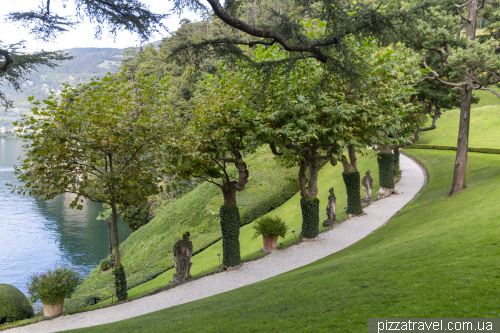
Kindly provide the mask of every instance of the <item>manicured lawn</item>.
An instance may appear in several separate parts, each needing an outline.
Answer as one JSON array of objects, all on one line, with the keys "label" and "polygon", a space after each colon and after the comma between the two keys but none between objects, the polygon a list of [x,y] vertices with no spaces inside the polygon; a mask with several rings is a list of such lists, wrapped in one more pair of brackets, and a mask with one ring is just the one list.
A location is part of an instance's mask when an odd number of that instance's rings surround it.
[{"label": "manicured lawn", "polygon": [[[410,317],[423,318],[498,317],[500,313],[500,268],[497,264],[500,253],[500,212],[497,204],[500,199],[500,189],[496,188],[500,181],[500,155],[469,154],[468,189],[452,197],[447,197],[451,181],[455,152],[426,150],[410,150],[428,167],[430,174],[429,184],[417,199],[410,204],[387,225],[368,237],[348,248],[314,263],[270,279],[215,296],[116,323],[78,330],[84,332],[262,332],[271,330],[285,332],[366,332],[368,319],[385,317],[402,318]],[[290,223],[296,223],[298,206],[285,206],[280,213],[290,217]],[[320,191],[324,204],[328,186],[323,186]],[[331,180],[333,185],[340,174],[336,171]]]},{"label": "manicured lawn", "polygon": [[[500,105],[497,105],[471,109],[470,131],[469,140],[469,147],[480,148],[500,148]],[[444,111],[437,123],[437,128],[434,130],[420,133],[420,139],[416,144],[428,144],[435,145],[452,146],[456,147],[459,124],[459,110]]]}]

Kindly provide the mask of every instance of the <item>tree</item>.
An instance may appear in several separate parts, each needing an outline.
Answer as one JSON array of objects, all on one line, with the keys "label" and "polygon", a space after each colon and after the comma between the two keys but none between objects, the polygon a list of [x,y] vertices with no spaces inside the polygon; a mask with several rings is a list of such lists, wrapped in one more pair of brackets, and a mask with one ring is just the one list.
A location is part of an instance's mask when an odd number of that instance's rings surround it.
[{"label": "tree", "polygon": [[117,296],[121,299],[126,298],[126,283],[123,266],[121,266],[117,223],[120,212],[118,206],[125,208],[130,205],[142,203],[142,198],[159,192],[158,184],[162,179],[163,153],[162,146],[166,138],[163,134],[171,125],[171,111],[164,106],[168,103],[163,97],[167,89],[166,81],[159,82],[153,78],[143,78],[131,85],[125,73],[121,73],[120,80],[113,80],[109,75],[101,80],[96,79],[79,91],[66,85],[59,100],[53,93],[44,102],[34,101],[33,116],[24,116],[17,125],[22,128],[26,158],[15,170],[18,178],[24,184],[14,188],[20,193],[38,196],[46,200],[64,193],[72,193],[77,194],[69,207],[82,209],[81,198],[108,204],[111,208],[112,215],[116,271]]},{"label": "tree", "polygon": [[398,43],[381,49],[371,37],[360,41],[351,39],[350,47],[357,56],[358,72],[362,74],[363,79],[360,84],[354,86],[347,80],[340,77],[335,78],[333,85],[335,89],[344,94],[346,107],[350,112],[345,115],[344,122],[347,128],[346,137],[347,152],[348,158],[343,155],[341,160],[344,170],[343,176],[348,195],[348,206],[347,213],[358,215],[362,213],[360,194],[360,177],[357,167],[356,150],[372,146],[379,146],[404,142],[408,142],[408,128],[414,128],[416,122],[423,119],[414,115],[419,112],[420,107],[410,101],[415,91],[413,87],[414,83],[421,79],[423,72],[420,68],[419,63],[420,59],[418,54]]},{"label": "tree", "polygon": [[[298,181],[301,198],[301,205],[303,218],[301,235],[306,238],[316,238],[319,230],[319,206],[317,180],[319,171],[326,161],[332,160],[335,165],[345,145],[345,134],[347,127],[344,121],[345,114],[351,111],[343,107],[343,96],[325,88],[331,82],[325,79],[324,73],[326,66],[312,59],[304,59],[295,63],[290,70],[288,62],[283,62],[277,71],[266,71],[266,68],[256,68],[242,67],[239,72],[232,74],[235,78],[235,88],[246,93],[245,108],[240,117],[251,119],[254,123],[254,130],[248,134],[249,140],[258,144],[268,144],[272,152],[291,163],[299,165]],[[259,47],[255,52],[256,62],[271,61],[278,62],[286,57],[284,50],[277,45],[270,47]],[[314,92],[310,93],[312,87]]]},{"label": "tree", "polygon": [[[21,52],[24,47],[24,42],[7,45],[3,44],[0,40],[0,61],[4,60],[0,64],[0,87],[5,83],[11,86],[18,92],[21,88],[20,82],[26,79],[27,75],[36,69],[37,66],[48,66],[52,68],[57,66],[57,61],[67,60],[72,58],[60,52],[38,52],[29,54]],[[0,89],[0,107],[6,109],[13,107],[12,101],[7,98],[4,93]]]},{"label": "tree", "polygon": [[[236,197],[236,193],[244,190],[248,181],[249,173],[246,164],[243,160],[243,150],[249,150],[244,139],[247,132],[252,130],[252,121],[239,117],[244,106],[242,102],[246,93],[239,90],[234,86],[233,77],[227,75],[218,80],[213,80],[207,83],[206,92],[197,96],[196,107],[188,125],[183,121],[178,122],[179,129],[176,141],[169,144],[173,152],[169,157],[167,164],[176,175],[185,179],[193,177],[201,179],[215,185],[221,189],[224,199],[224,203],[220,210],[220,220],[223,239],[223,266],[228,267],[234,267],[240,264],[239,232],[240,224],[240,217]],[[230,166],[235,166],[237,176],[230,170]]]},{"label": "tree", "polygon": [[[431,14],[426,19],[421,18],[413,30],[403,30],[403,34],[409,44],[423,54],[423,63],[427,67],[431,62],[437,64],[430,68],[432,74],[429,78],[452,89],[460,91],[460,121],[457,142],[457,149],[452,187],[449,194],[453,195],[466,188],[466,174],[470,112],[473,90],[487,90],[500,97],[490,86],[500,82],[500,58],[498,54],[498,40],[500,36],[500,23],[498,19],[500,12],[500,7],[497,1],[488,2],[476,0],[470,0],[460,4],[447,0],[433,6]],[[477,20],[481,17],[481,10],[487,22],[486,31],[490,34],[476,37]],[[402,5],[408,5],[415,2],[406,0]]]}]

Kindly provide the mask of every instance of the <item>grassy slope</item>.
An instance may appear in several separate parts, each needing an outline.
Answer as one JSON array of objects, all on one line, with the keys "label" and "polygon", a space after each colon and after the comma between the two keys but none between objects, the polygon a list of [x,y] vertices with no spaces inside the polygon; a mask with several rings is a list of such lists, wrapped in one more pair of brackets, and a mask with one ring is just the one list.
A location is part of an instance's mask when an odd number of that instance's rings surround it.
[{"label": "grassy slope", "polygon": [[110,330],[125,332],[181,331],[186,332],[259,332],[270,330],[316,332],[320,331],[343,332],[366,332],[368,318],[389,317],[393,318],[484,317],[498,317],[500,305],[500,269],[496,264],[500,251],[499,211],[496,204],[500,198],[500,191],[496,186],[500,182],[499,155],[469,154],[468,177],[468,189],[452,197],[447,197],[452,175],[454,152],[425,150],[410,150],[428,167],[430,174],[429,184],[422,193],[387,225],[368,237],[348,248],[314,263],[270,279],[215,296],[116,323],[79,330],[83,332],[106,332]]},{"label": "grassy slope", "polygon": [[[480,148],[500,148],[500,106],[486,106],[484,107],[471,109],[471,117],[469,143],[469,147]],[[456,147],[459,123],[460,110],[451,110],[443,113],[437,123],[437,128],[432,131],[424,132],[420,133],[420,139],[417,144],[428,144],[450,146]]]},{"label": "grassy slope", "polygon": [[[195,252],[206,246],[221,236],[219,220],[219,209],[223,202],[221,191],[214,185],[206,183],[201,185],[185,196],[170,204],[150,222],[131,235],[121,244],[122,262],[125,268],[129,287],[135,286],[148,280],[174,265],[172,249],[175,242],[182,237],[183,232],[189,229]],[[244,191],[238,193],[237,198],[243,223],[249,223],[258,216],[262,215],[271,209],[280,205],[297,192],[297,186],[295,181],[297,169],[285,169],[279,165],[268,149],[264,148],[245,159],[250,172],[249,181]],[[102,274],[97,267],[84,281],[70,300],[66,300],[66,310],[81,307],[86,296],[93,295],[103,298],[109,298],[114,287],[114,282],[112,274]]]},{"label": "grassy slope", "polygon": [[[341,220],[346,216],[343,208],[347,206],[347,201],[345,191],[345,186],[341,177],[342,170],[341,166],[333,167],[328,163],[320,172],[318,183],[320,192],[318,196],[320,200],[320,221],[326,220],[326,206],[329,194],[328,189],[334,187],[337,200],[337,220]],[[285,239],[279,239],[278,249],[290,244],[298,239],[301,229],[300,197],[298,193],[281,206],[270,213],[272,215],[278,215],[285,219],[290,228],[288,233]],[[195,278],[205,274],[219,270],[219,258],[217,254],[222,253],[222,245],[220,241],[192,258],[193,266],[191,270],[191,275]],[[262,238],[252,239],[254,232],[250,225],[243,226],[240,230],[240,243],[242,259],[247,260],[261,256]],[[133,298],[162,287],[168,285],[171,280],[175,270],[171,269],[154,279],[129,290],[129,298]],[[375,174],[373,196],[376,197],[376,191],[378,191],[378,172],[376,159],[373,152],[369,152],[367,156],[358,158],[358,167],[362,175],[368,169],[373,170],[372,175]],[[112,300],[108,299],[93,306],[84,309],[91,309],[110,304]],[[320,230],[325,229],[320,226]]]}]

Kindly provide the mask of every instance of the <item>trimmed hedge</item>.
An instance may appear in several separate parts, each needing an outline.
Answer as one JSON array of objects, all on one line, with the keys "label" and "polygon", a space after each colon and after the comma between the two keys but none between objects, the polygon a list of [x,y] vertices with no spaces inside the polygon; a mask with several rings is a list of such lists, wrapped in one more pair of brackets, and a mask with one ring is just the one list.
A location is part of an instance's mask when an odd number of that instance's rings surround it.
[{"label": "trimmed hedge", "polygon": [[126,299],[128,295],[127,288],[127,284],[126,277],[123,265],[118,266],[113,269],[113,274],[115,278],[115,285],[116,295],[118,299],[118,300],[122,300]]},{"label": "trimmed hedge", "polygon": [[394,182],[394,175],[393,171],[394,159],[394,153],[379,153],[377,156],[377,160],[379,168],[379,184],[381,188],[389,188],[393,189],[395,187]]},{"label": "trimmed hedge", "polygon": [[21,291],[15,287],[11,285],[7,284],[0,284],[0,324],[6,323],[33,317],[34,313],[33,309],[25,295]]},{"label": "trimmed hedge", "polygon": [[223,247],[223,266],[229,267],[238,266],[241,260],[239,238],[240,218],[239,211],[237,206],[229,207],[222,205],[220,209],[220,222],[223,239],[222,243]]},{"label": "trimmed hedge", "polygon": [[[454,146],[450,146],[430,145],[418,144],[414,144],[412,145],[404,148],[407,149],[424,149],[445,150],[452,150],[456,151],[457,148]],[[492,148],[479,148],[469,147],[467,152],[474,152],[492,154],[500,154],[500,149]]]},{"label": "trimmed hedge", "polygon": [[343,172],[342,174],[344,182],[346,187],[347,197],[347,205],[348,205],[346,213],[347,214],[361,215],[363,213],[362,209],[360,189],[360,175],[358,171],[351,173],[347,173]]},{"label": "trimmed hedge", "polygon": [[319,233],[319,199],[315,198],[307,201],[301,198],[300,202],[302,214],[302,227],[301,236],[305,238],[316,238]]}]

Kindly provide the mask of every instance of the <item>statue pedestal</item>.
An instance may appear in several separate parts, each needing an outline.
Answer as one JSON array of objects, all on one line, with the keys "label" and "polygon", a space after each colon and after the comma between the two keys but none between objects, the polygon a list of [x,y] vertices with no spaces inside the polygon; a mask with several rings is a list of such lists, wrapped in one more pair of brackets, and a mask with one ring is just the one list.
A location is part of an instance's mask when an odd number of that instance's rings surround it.
[{"label": "statue pedestal", "polygon": [[362,198],[361,201],[363,203],[371,203],[372,201],[372,199],[364,198]]},{"label": "statue pedestal", "polygon": [[334,227],[334,226],[339,224],[339,222],[338,221],[326,220],[325,220],[322,225],[322,226],[327,228]]}]

